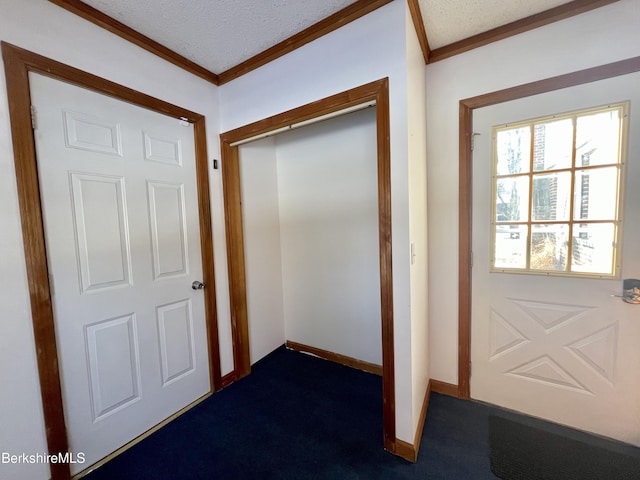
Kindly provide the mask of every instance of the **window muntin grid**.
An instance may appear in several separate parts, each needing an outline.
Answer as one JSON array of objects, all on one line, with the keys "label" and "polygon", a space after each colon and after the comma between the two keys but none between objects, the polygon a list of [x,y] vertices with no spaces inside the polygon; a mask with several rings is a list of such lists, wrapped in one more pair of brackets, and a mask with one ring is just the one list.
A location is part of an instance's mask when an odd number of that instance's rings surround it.
[{"label": "window muntin grid", "polygon": [[628,102],[493,127],[493,169],[491,271],[521,273],[607,277],[616,277],[619,271],[621,216],[621,189],[623,173],[623,152]]}]

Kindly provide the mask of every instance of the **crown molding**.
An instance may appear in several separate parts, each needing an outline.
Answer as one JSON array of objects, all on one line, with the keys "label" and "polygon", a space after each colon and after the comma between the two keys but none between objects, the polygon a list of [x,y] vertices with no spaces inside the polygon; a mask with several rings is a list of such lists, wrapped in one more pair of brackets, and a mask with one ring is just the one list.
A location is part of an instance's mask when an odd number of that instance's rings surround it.
[{"label": "crown molding", "polygon": [[[214,73],[126,25],[79,0],[48,0],[53,3],[121,37],[187,71],[216,85],[221,85],[229,82],[295,50],[389,3],[394,0],[359,0],[328,17],[241,63],[218,74]],[[433,63],[503,39],[619,1],[620,0],[574,0],[565,4],[435,49],[430,48],[420,6],[419,0],[406,0],[426,64]]]},{"label": "crown molding", "polygon": [[409,9],[413,23],[424,58],[425,64],[428,64],[430,59],[431,53],[425,28],[421,9],[419,4],[419,0],[407,0]]},{"label": "crown molding", "polygon": [[430,51],[428,63],[433,63],[497,41],[565,19],[594,9],[614,3],[620,0],[575,0],[568,3],[510,23]]},{"label": "crown molding", "polygon": [[48,0],[51,2],[123,38],[177,66],[213,84],[218,85],[219,83],[218,75],[210,71],[161,44],[107,15],[87,4],[79,0]]},{"label": "crown molding", "polygon": [[394,0],[359,0],[325,19],[318,22],[268,49],[229,69],[219,74],[220,85],[224,84],[260,67],[309,43],[389,3]]}]

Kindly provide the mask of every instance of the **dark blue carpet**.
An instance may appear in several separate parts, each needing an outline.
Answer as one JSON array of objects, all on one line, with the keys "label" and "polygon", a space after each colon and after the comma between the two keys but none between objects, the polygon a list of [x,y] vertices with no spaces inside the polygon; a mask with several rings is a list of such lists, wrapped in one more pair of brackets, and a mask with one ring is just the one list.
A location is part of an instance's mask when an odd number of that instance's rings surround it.
[{"label": "dark blue carpet", "polygon": [[488,416],[494,409],[486,405],[432,394],[418,460],[412,464],[384,451],[382,433],[382,386],[380,377],[300,353],[286,350],[283,346],[253,366],[252,374],[210,397],[157,432],[85,477],[86,480],[154,479],[252,479],[382,479],[496,479],[490,470],[488,438]]}]

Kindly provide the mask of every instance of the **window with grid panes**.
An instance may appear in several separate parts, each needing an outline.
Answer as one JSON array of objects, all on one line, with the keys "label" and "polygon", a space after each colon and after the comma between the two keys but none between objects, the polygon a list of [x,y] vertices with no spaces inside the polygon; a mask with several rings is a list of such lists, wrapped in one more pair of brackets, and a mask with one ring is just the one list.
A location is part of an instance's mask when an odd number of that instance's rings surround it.
[{"label": "window with grid panes", "polygon": [[624,103],[532,120],[493,128],[494,159],[493,186],[492,271],[538,273],[544,274],[614,277],[618,274],[620,250],[618,241],[621,221],[621,190],[623,171],[623,135],[628,105]]}]

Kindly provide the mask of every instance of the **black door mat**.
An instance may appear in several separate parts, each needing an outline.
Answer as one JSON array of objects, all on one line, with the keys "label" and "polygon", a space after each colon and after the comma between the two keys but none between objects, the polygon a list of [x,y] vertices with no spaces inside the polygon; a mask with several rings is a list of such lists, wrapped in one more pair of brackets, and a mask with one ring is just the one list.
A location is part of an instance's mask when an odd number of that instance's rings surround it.
[{"label": "black door mat", "polygon": [[[491,469],[495,475],[504,480],[640,480],[640,449],[624,444],[566,429],[566,433],[552,431],[502,417],[491,415],[489,419],[489,436]],[[556,430],[563,430],[557,426],[552,426]]]}]

